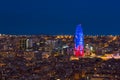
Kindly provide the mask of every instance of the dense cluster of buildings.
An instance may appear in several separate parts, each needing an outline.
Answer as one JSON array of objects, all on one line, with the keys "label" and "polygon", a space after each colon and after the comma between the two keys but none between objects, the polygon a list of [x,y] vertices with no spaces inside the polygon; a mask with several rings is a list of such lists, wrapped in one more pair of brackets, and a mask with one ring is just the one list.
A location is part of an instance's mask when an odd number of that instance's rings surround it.
[{"label": "dense cluster of buildings", "polygon": [[[74,58],[74,36],[70,35],[28,35],[30,36],[24,35],[18,35],[20,36],[14,35],[0,35],[0,79],[5,80],[77,80],[81,77],[81,80],[98,80],[98,78],[101,80],[119,80],[120,78],[118,75],[119,74],[119,69],[118,65],[120,65],[119,63],[119,59],[114,59],[114,57],[119,57],[120,51],[120,36],[111,36],[113,35],[105,36],[89,36],[85,35],[84,38],[84,51],[85,57],[81,59],[78,59]],[[103,60],[103,59],[99,57],[111,57],[112,59],[107,60]]]}]

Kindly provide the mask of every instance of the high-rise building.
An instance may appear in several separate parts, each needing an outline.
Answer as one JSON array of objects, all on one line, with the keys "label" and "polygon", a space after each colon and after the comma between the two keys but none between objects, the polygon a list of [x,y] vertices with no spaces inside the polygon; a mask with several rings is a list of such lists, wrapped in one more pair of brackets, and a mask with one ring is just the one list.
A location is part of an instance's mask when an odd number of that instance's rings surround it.
[{"label": "high-rise building", "polygon": [[26,39],[26,48],[28,49],[33,47],[32,39]]},{"label": "high-rise building", "polygon": [[21,39],[20,42],[20,50],[25,50],[26,48],[26,39]]},{"label": "high-rise building", "polygon": [[83,57],[84,55],[84,38],[82,29],[81,24],[79,25],[77,25],[75,35],[75,40],[74,38],[75,42],[75,48],[74,53],[76,57]]}]

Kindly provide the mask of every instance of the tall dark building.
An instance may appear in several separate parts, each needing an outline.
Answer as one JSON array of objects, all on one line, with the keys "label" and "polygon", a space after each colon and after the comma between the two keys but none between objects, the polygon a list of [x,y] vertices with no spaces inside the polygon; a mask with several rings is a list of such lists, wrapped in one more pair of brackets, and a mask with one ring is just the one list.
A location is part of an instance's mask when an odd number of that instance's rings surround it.
[{"label": "tall dark building", "polygon": [[26,39],[21,39],[20,42],[20,50],[26,50],[26,46],[27,48],[26,43]]}]

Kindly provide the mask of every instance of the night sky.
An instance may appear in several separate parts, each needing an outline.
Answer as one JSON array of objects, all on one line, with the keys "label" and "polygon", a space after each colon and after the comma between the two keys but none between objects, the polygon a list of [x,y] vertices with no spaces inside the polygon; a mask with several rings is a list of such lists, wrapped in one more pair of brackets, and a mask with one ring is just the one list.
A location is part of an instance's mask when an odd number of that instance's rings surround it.
[{"label": "night sky", "polygon": [[84,32],[84,34],[93,35],[97,35],[95,34],[101,35],[106,34],[104,35],[111,34],[116,35],[120,34],[120,0],[0,0],[0,33],[5,34],[71,34],[73,35],[75,31],[76,25],[81,24]]}]

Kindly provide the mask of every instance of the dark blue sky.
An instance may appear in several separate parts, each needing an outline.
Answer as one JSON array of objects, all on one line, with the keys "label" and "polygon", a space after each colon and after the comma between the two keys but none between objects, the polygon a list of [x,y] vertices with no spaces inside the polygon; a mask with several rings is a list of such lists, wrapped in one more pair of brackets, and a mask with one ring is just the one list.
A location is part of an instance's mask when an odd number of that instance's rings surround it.
[{"label": "dark blue sky", "polygon": [[11,34],[42,34],[40,33],[47,34],[74,34],[75,29],[76,25],[80,24],[81,23],[85,34],[120,34],[120,0],[0,0],[0,33]]}]

